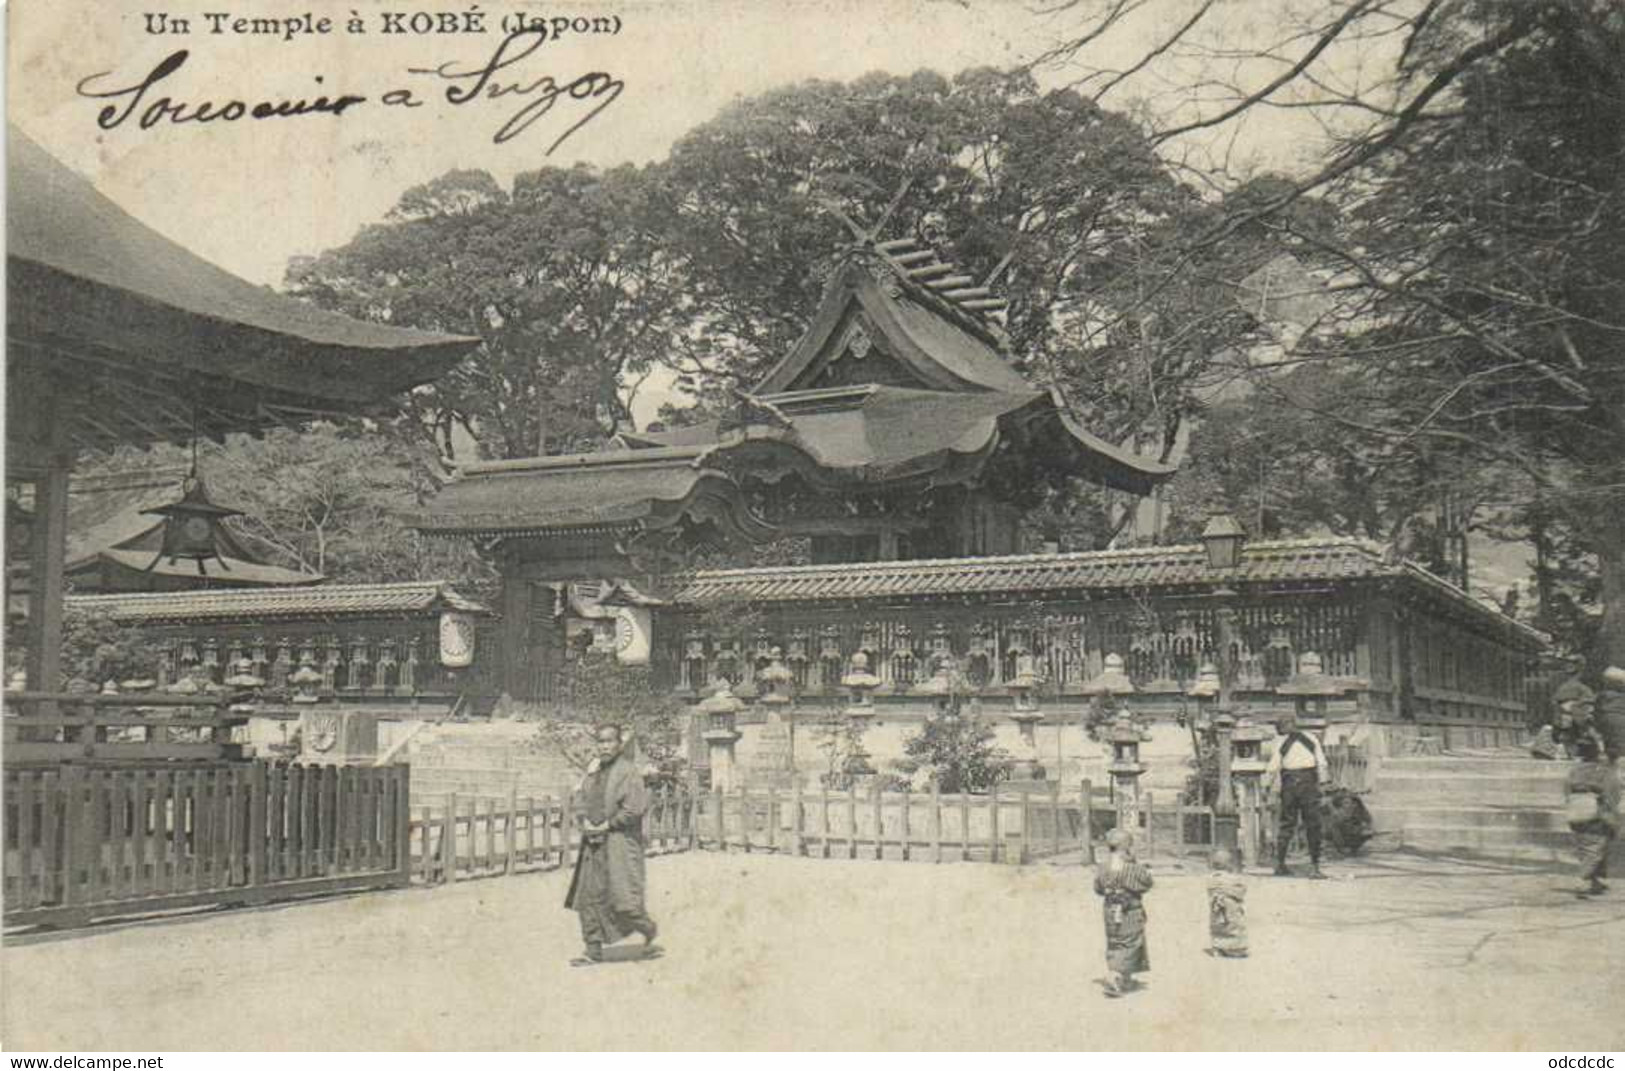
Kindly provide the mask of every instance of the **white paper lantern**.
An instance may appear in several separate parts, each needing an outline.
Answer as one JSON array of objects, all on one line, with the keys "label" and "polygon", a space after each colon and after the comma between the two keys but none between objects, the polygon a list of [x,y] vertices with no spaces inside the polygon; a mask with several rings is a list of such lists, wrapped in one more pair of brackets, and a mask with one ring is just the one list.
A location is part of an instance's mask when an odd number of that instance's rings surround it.
[{"label": "white paper lantern", "polygon": [[441,614],[439,636],[440,662],[448,668],[465,668],[473,662],[475,647],[475,621],[470,614],[448,611]]}]

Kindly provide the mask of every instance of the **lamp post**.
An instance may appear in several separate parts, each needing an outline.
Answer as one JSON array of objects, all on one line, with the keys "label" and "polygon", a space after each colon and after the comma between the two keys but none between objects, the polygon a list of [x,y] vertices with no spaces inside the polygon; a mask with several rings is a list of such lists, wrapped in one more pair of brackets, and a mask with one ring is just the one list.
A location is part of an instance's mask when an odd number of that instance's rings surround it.
[{"label": "lamp post", "polygon": [[1239,567],[1246,531],[1231,515],[1211,516],[1201,536],[1208,571],[1218,574],[1218,582],[1210,596],[1219,602],[1214,613],[1217,636],[1218,705],[1212,720],[1218,764],[1218,793],[1213,806],[1216,845],[1232,850],[1236,849],[1239,820],[1231,780],[1231,732],[1236,723],[1232,712],[1235,669],[1231,657],[1234,635],[1235,610],[1231,604],[1238,593],[1227,585],[1227,578]]}]

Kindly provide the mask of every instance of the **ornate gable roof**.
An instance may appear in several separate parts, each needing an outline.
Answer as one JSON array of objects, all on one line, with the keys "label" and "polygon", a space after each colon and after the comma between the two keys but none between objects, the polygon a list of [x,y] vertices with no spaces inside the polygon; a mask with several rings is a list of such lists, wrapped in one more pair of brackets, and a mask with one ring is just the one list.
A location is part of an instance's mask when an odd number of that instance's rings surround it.
[{"label": "ornate gable roof", "polygon": [[930,250],[906,239],[856,246],[828,283],[810,327],[787,356],[717,421],[661,432],[622,432],[611,450],[585,455],[467,466],[413,522],[420,530],[492,536],[594,528],[664,528],[708,514],[736,530],[767,539],[778,532],[749,519],[738,504],[741,477],[775,482],[789,471],[822,488],[877,487],[911,481],[941,485],[977,483],[1001,444],[1018,444],[1032,463],[1034,480],[1061,474],[1090,476],[1108,487],[1144,495],[1175,469],[1097,438],[1069,418],[1052,393],[1032,386],[1009,362],[1002,328],[992,319],[1005,304]]},{"label": "ornate gable roof", "polygon": [[752,391],[759,396],[839,384],[823,378],[842,361],[871,366],[891,362],[913,380],[897,382],[866,368],[847,374],[844,383],[892,381],[892,385],[948,391],[1029,391],[1033,389],[1005,359],[999,334],[979,318],[907,277],[906,268],[879,251],[855,253],[832,277],[809,328],[793,349]]}]

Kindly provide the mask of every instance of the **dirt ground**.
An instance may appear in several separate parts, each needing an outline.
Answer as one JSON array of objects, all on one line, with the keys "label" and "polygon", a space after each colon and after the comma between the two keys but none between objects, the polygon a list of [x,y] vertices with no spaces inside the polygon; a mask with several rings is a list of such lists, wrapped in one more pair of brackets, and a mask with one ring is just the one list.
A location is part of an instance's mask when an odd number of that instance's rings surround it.
[{"label": "dirt ground", "polygon": [[1610,899],[1576,900],[1568,875],[1390,855],[1330,868],[1334,881],[1252,878],[1252,958],[1232,962],[1205,957],[1206,913],[1202,876],[1163,870],[1150,897],[1150,987],[1126,1000],[1104,1000],[1101,912],[1082,867],[834,861],[704,853],[651,860],[651,910],[663,925],[663,959],[571,968],[580,943],[574,916],[560,908],[567,874],[535,874],[10,942],[3,951],[0,1041],[8,1051],[734,1049],[1518,1049],[1592,1051],[1625,1047],[1625,884]]}]

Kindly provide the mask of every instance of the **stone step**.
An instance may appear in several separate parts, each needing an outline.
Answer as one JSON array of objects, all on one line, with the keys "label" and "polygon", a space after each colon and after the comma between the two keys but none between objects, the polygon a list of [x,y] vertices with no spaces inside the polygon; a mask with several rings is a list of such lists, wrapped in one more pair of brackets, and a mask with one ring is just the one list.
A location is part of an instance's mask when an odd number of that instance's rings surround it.
[{"label": "stone step", "polygon": [[1568,863],[1573,861],[1573,838],[1569,830],[1531,830],[1445,823],[1434,824],[1413,822],[1406,824],[1400,835],[1401,846],[1428,853],[1459,853],[1483,857]]},{"label": "stone step", "polygon": [[1498,806],[1508,805],[1553,806],[1562,804],[1565,796],[1563,781],[1515,776],[1463,775],[1438,775],[1423,777],[1391,776],[1385,770],[1373,783],[1371,796],[1375,802],[1400,801],[1411,803],[1430,801],[1468,806],[1479,804]]},{"label": "stone step", "polygon": [[1436,757],[1408,757],[1384,759],[1382,765],[1382,772],[1508,774],[1523,773],[1534,776],[1563,778],[1567,771],[1567,763],[1522,758],[1440,756]]},{"label": "stone step", "polygon": [[1440,826],[1538,832],[1569,832],[1563,811],[1559,809],[1516,807],[1430,806],[1404,806],[1379,804],[1368,806],[1374,825],[1378,830],[1394,830]]}]

